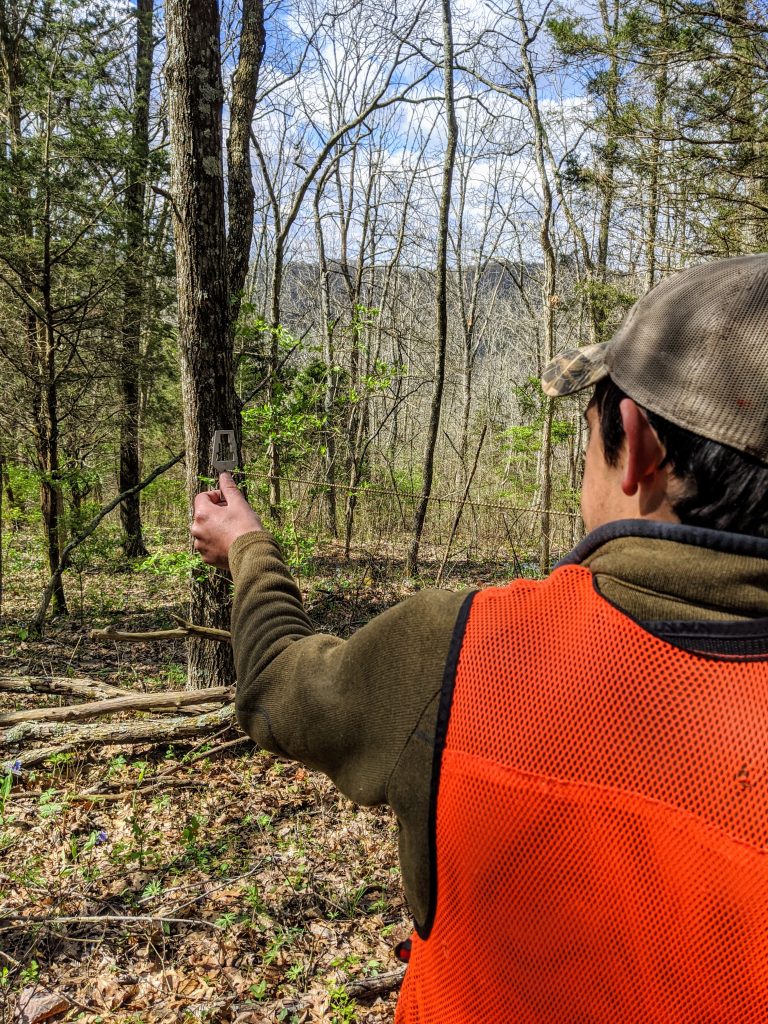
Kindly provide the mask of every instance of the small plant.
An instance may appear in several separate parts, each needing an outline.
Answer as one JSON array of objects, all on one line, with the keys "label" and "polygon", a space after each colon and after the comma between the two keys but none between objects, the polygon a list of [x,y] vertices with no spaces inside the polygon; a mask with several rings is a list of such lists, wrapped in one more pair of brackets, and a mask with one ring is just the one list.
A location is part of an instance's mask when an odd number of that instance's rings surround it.
[{"label": "small plant", "polygon": [[108,780],[112,779],[113,775],[118,774],[124,769],[127,763],[125,757],[121,754],[110,759],[107,766],[107,776]]},{"label": "small plant", "polygon": [[38,962],[32,958],[27,966],[22,969],[20,975],[20,979],[23,986],[35,984],[39,981],[40,970]]},{"label": "small plant", "polygon": [[62,752],[52,754],[44,763],[52,769],[52,778],[65,779],[71,779],[75,762],[75,752]]},{"label": "small plant", "polygon": [[353,1024],[357,1019],[357,1004],[343,987],[337,986],[332,986],[329,990],[329,1008],[331,1012],[331,1018],[332,1024]]},{"label": "small plant", "polygon": [[162,894],[163,888],[161,881],[158,879],[152,879],[147,885],[142,892],[142,900],[149,900],[157,897]]},{"label": "small plant", "polygon": [[276,931],[274,936],[268,944],[264,952],[263,961],[264,965],[267,966],[275,962],[283,950],[291,945],[296,937],[301,934],[301,930],[296,928],[281,928]]},{"label": "small plant", "polygon": [[146,773],[150,766],[149,761],[138,760],[133,762],[131,766],[137,773],[136,785],[141,785],[145,779]]},{"label": "small plant", "polygon": [[182,831],[181,838],[187,850],[189,851],[196,846],[198,835],[203,822],[203,818],[196,814],[192,814],[188,819],[187,823]]},{"label": "small plant", "polygon": [[209,573],[209,568],[203,561],[199,554],[180,551],[174,552],[157,552],[140,562],[134,567],[135,571],[149,574],[171,580],[186,581],[191,577],[198,581],[206,579]]},{"label": "small plant", "polygon": [[53,819],[59,816],[66,805],[66,801],[58,798],[60,791],[54,788],[52,788],[42,792],[39,797],[38,804],[38,811],[42,819]]},{"label": "small plant", "polygon": [[250,998],[256,1001],[261,1001],[265,999],[267,992],[267,983],[265,979],[260,980],[257,984],[253,984],[249,987],[248,992]]},{"label": "small plant", "polygon": [[6,811],[6,807],[9,800],[13,784],[13,780],[14,774],[12,770],[5,775],[0,783],[0,825],[7,824]]}]

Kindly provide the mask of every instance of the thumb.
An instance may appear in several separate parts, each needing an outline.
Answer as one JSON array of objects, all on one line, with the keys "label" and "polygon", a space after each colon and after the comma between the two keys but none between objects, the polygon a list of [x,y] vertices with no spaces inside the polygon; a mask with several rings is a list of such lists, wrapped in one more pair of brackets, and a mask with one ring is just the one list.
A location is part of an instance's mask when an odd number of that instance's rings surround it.
[{"label": "thumb", "polygon": [[224,471],[219,476],[218,485],[221,496],[224,503],[230,503],[237,500],[246,503],[230,472]]},{"label": "thumb", "polygon": [[232,476],[228,471],[224,471],[219,476],[218,485],[220,490],[225,493],[232,493],[233,491],[239,493],[237,486]]}]

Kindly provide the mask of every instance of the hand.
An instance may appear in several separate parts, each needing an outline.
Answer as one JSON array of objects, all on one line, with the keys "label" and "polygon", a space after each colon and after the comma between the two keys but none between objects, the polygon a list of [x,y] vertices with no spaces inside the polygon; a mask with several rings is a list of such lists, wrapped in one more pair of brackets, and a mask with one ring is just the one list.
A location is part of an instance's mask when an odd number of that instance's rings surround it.
[{"label": "hand", "polygon": [[225,472],[219,476],[219,489],[200,493],[195,497],[193,521],[189,530],[195,539],[194,550],[199,552],[204,562],[225,571],[229,569],[228,554],[232,543],[241,535],[250,532],[263,530],[263,525],[238,489],[231,475]]}]

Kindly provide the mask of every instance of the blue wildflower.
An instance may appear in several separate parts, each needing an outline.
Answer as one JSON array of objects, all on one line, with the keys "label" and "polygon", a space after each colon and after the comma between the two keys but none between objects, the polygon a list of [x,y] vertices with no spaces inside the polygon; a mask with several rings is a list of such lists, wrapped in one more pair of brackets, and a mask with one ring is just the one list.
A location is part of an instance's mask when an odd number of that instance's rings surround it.
[{"label": "blue wildflower", "polygon": [[21,760],[17,758],[10,766],[10,770],[11,774],[19,776],[22,774],[22,765]]},{"label": "blue wildflower", "polygon": [[95,841],[95,845],[102,845],[108,841],[108,836],[106,831],[101,830],[97,833]]}]

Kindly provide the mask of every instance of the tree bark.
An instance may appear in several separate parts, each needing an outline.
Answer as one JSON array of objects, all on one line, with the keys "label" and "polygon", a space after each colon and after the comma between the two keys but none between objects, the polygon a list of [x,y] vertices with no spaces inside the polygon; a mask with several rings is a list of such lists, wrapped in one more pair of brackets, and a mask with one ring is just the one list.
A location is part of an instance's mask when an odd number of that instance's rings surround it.
[{"label": "tree bark", "polygon": [[48,118],[45,141],[45,189],[43,213],[43,261],[41,271],[41,302],[44,318],[37,321],[36,344],[37,367],[40,378],[37,444],[41,476],[41,496],[42,514],[49,564],[53,586],[49,599],[53,615],[68,615],[62,576],[56,572],[61,560],[63,500],[59,451],[59,384],[56,360],[57,340],[54,329],[54,314],[52,298],[52,235],[51,212],[52,208],[50,155],[51,125]]},{"label": "tree bark", "polygon": [[[542,297],[543,336],[540,355],[543,364],[555,356],[556,259],[553,241],[553,194],[547,171],[546,155],[547,141],[545,126],[542,119],[535,72],[530,53],[532,41],[521,0],[516,0],[517,20],[521,36],[520,55],[527,106],[533,123],[533,149],[542,195],[542,206],[539,225],[539,238],[543,256]],[[554,416],[554,403],[549,397],[543,396],[538,485],[539,506],[541,510],[539,552],[540,567],[543,574],[549,572],[551,557],[551,529],[550,514],[552,483],[552,428]]]},{"label": "tree bark", "polygon": [[[126,253],[122,334],[121,386],[122,406],[120,437],[120,461],[118,489],[121,493],[130,490],[140,480],[140,421],[141,367],[140,346],[144,301],[145,247],[145,208],[146,186],[149,158],[149,105],[153,64],[153,24],[154,0],[137,0],[136,17],[137,47],[134,106],[131,147],[127,170],[127,186],[125,199]],[[124,552],[128,558],[145,557],[147,553],[143,537],[140,506],[140,495],[137,491],[124,501],[120,508]]]},{"label": "tree bark", "polygon": [[336,489],[336,440],[333,416],[337,382],[335,366],[334,335],[335,325],[331,322],[330,288],[330,269],[326,253],[320,208],[322,191],[328,176],[324,176],[315,192],[314,201],[314,221],[319,267],[318,281],[322,339],[323,343],[323,359],[326,375],[323,404],[325,418],[324,437],[325,454],[323,459],[325,484],[324,505],[327,530],[334,538],[338,537]]},{"label": "tree bark", "polygon": [[[168,36],[167,68],[180,348],[187,462],[187,492],[191,506],[204,478],[211,472],[210,453],[215,429],[233,429],[240,449],[241,431],[234,380],[225,223],[222,139],[222,89],[218,7],[215,0],[172,0],[165,5]],[[224,645],[209,645],[200,640],[188,640],[188,686],[193,689],[211,685],[229,685],[235,680],[231,651]],[[229,579],[220,573],[191,583],[190,619],[198,624],[227,628],[230,609]]]},{"label": "tree bark", "polygon": [[445,376],[445,365],[448,335],[447,284],[447,253],[452,182],[457,145],[458,127],[455,109],[453,74],[454,70],[453,42],[450,0],[442,0],[442,15],[444,50],[443,72],[444,78],[444,97],[447,131],[446,148],[444,156],[437,242],[435,293],[435,355],[434,378],[422,473],[422,492],[414,512],[412,540],[407,555],[406,570],[409,575],[415,575],[418,570],[420,546],[432,487],[436,444],[438,435]]},{"label": "tree bark", "polygon": [[229,229],[227,243],[228,270],[232,326],[237,322],[249,264],[253,227],[255,194],[253,185],[250,154],[251,132],[260,68],[264,53],[265,39],[263,0],[243,0],[238,62],[232,80],[232,93],[230,105],[230,128],[227,141],[228,159],[228,195]]}]

